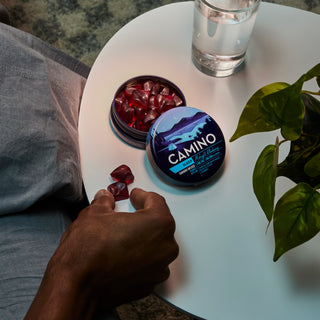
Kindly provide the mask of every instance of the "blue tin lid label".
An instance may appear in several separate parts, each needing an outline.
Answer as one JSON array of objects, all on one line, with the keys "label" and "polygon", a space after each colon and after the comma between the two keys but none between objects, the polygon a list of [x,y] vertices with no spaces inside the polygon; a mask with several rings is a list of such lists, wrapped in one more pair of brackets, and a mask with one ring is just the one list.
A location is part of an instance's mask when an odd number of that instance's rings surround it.
[{"label": "blue tin lid label", "polygon": [[154,123],[149,132],[147,140],[147,152],[151,163],[157,167],[156,172],[159,169],[169,177],[169,181],[181,185],[195,185],[206,181],[216,173],[223,163],[225,155],[225,142],[222,131],[217,124],[209,115],[202,111],[195,108],[187,107],[178,107],[165,113]]}]

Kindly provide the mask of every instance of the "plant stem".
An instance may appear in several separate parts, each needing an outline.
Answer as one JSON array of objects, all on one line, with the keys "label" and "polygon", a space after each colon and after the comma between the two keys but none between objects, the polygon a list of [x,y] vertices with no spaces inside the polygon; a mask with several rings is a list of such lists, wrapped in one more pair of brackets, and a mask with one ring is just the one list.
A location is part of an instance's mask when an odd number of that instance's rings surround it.
[{"label": "plant stem", "polygon": [[318,92],[314,92],[306,90],[302,90],[302,93],[305,93],[313,95],[319,95],[320,97],[320,89]]},{"label": "plant stem", "polygon": [[279,148],[281,144],[286,142],[291,140],[285,139],[283,140],[281,140],[278,145],[279,145]]}]

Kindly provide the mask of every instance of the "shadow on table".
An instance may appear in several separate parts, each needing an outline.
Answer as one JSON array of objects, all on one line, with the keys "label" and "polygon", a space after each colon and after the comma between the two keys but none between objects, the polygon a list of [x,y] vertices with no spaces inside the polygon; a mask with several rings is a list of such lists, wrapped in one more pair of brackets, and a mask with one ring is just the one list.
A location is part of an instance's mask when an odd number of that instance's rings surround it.
[{"label": "shadow on table", "polygon": [[307,292],[320,294],[320,237],[318,236],[301,246],[293,249],[283,255],[282,259],[289,272],[288,274],[293,290],[298,293]]}]

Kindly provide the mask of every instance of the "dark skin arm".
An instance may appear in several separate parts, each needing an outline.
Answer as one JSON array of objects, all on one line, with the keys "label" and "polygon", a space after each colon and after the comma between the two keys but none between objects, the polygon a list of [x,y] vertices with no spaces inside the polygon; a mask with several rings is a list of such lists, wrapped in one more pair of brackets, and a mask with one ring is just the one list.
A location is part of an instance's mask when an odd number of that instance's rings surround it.
[{"label": "dark skin arm", "polygon": [[84,209],[63,235],[60,243],[55,253],[49,262],[37,294],[24,320],[35,320],[44,319],[48,320],[91,319],[95,309],[99,306],[112,307],[148,295],[156,285],[167,279],[169,275],[168,265],[178,256],[178,246],[174,238],[175,225],[174,220],[164,199],[157,194],[135,188],[130,195],[130,199],[137,212],[131,213],[114,211],[115,203],[111,193],[100,189],[91,205]]}]

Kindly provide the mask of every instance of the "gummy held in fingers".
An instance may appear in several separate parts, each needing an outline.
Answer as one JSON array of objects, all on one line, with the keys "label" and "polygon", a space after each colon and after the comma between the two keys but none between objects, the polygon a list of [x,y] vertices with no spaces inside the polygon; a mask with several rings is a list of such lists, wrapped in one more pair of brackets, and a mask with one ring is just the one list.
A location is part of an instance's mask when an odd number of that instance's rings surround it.
[{"label": "gummy held in fingers", "polygon": [[110,175],[116,181],[123,182],[127,184],[133,183],[134,177],[132,173],[131,170],[128,166],[123,164],[112,171]]},{"label": "gummy held in fingers", "polygon": [[124,200],[129,198],[129,194],[127,186],[127,184],[119,181],[109,185],[107,188],[107,190],[111,192],[114,197],[115,201],[117,201]]},{"label": "gummy held in fingers", "polygon": [[127,185],[133,182],[134,181],[134,177],[131,170],[127,165],[124,164],[119,166],[110,173],[111,176],[115,182],[111,184],[107,187],[107,190],[111,192],[114,197],[115,201],[117,201],[124,200],[129,198],[129,194]]}]

